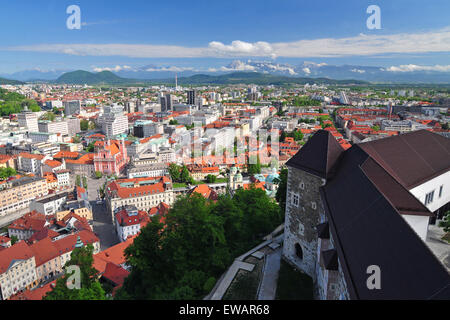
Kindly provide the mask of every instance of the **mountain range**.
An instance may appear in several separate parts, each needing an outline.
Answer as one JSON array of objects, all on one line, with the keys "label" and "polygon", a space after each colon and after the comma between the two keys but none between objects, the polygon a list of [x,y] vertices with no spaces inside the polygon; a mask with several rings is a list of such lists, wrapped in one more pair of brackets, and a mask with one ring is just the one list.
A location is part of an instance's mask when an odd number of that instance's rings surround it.
[{"label": "mountain range", "polygon": [[[337,80],[325,78],[318,78],[292,77],[254,72],[233,72],[228,74],[214,75],[199,74],[187,77],[182,77],[178,78],[178,85],[200,85],[204,84],[221,85],[239,84],[276,85],[283,85],[293,83],[304,84],[313,82],[319,84],[362,84],[367,82],[352,80]],[[101,84],[120,85],[137,85],[142,84],[146,85],[157,84],[174,84],[174,78],[148,80],[125,78],[120,77],[110,71],[103,71],[96,73],[79,70],[65,73],[53,82],[61,84],[80,84],[97,85]]]},{"label": "mountain range", "polygon": [[[196,76],[189,80],[197,84],[198,79],[206,80],[205,76],[209,76],[208,81],[221,82],[220,76],[236,72],[255,73],[261,78],[261,74],[279,77],[300,78],[310,78],[309,82],[316,78],[325,78],[337,80],[354,80],[384,83],[450,83],[450,71],[444,71],[433,68],[423,68],[413,65],[406,65],[401,68],[395,67],[386,68],[386,67],[350,65],[331,65],[324,63],[305,62],[295,65],[284,63],[277,63],[273,61],[234,60],[227,65],[217,68],[200,69],[191,67],[145,65],[139,67],[121,66],[98,68],[93,68],[95,77],[88,75],[87,71],[72,74],[72,70],[55,70],[47,71],[36,69],[23,71],[10,74],[0,74],[0,77],[14,80],[31,82],[54,81],[60,83],[65,80],[69,83],[78,83],[84,78],[87,84],[106,83],[113,84],[136,83],[150,83],[167,82],[170,78],[172,83],[177,73],[180,82],[185,78]],[[264,83],[271,77],[266,77],[259,83]],[[248,74],[247,78],[252,77]]]}]

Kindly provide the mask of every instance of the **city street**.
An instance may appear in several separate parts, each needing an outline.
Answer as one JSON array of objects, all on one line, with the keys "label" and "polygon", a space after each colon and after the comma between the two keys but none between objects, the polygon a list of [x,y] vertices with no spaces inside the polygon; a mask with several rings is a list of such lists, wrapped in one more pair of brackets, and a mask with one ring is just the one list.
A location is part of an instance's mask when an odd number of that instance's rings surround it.
[{"label": "city street", "polygon": [[107,210],[104,202],[100,203],[97,203],[99,197],[98,192],[99,188],[106,182],[105,178],[98,179],[88,178],[88,195],[90,203],[92,207],[94,220],[93,227],[94,231],[99,238],[101,246],[101,250],[104,250],[120,242],[119,241],[114,229],[111,216]]}]

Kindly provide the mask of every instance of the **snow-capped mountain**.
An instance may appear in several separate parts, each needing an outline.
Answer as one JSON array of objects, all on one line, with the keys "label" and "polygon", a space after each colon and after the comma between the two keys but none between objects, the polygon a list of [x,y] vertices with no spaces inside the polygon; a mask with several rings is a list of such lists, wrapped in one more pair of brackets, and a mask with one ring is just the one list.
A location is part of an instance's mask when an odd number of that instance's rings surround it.
[{"label": "snow-capped mountain", "polygon": [[[210,67],[193,67],[186,64],[182,66],[152,64],[141,66],[120,65],[104,67],[92,67],[92,72],[110,71],[123,78],[138,79],[142,80],[149,79],[167,79],[177,77],[187,77],[198,74],[217,75],[233,72],[254,72],[295,77],[327,78],[339,80],[347,80],[351,79],[358,80],[378,82],[432,83],[450,83],[450,66],[428,66],[406,65],[386,67],[350,65],[331,65],[326,63],[304,62],[297,65],[272,61],[235,60],[226,65]],[[55,80],[64,73],[72,70],[55,70],[47,71],[36,69],[7,74],[0,74],[0,77],[21,81],[40,80]]]}]

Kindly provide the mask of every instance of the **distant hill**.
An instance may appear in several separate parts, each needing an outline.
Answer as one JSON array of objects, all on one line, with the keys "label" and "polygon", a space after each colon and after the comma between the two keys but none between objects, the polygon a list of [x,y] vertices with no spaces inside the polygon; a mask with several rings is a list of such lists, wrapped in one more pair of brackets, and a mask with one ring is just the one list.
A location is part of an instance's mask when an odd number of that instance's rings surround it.
[{"label": "distant hill", "polygon": [[17,85],[24,84],[24,82],[19,81],[15,80],[11,80],[3,78],[0,78],[0,85]]},{"label": "distant hill", "polygon": [[318,78],[296,77],[266,74],[255,72],[235,72],[232,73],[214,76],[201,74],[178,79],[178,83],[186,85],[193,84],[215,84],[219,85],[240,84],[271,85],[302,84],[310,83],[323,84],[367,84],[368,82],[357,80],[336,80],[325,78]]},{"label": "distant hill", "polygon": [[122,78],[109,71],[104,71],[97,73],[93,73],[81,70],[77,70],[79,71],[75,71],[62,74],[55,82],[63,84],[77,84],[81,85],[85,84],[90,85],[105,84],[116,85],[132,83],[136,82],[136,80]]},{"label": "distant hill", "polygon": [[[218,75],[211,75],[199,74],[187,77],[182,77],[177,80],[180,85],[218,85],[241,84],[270,85],[303,84],[309,83],[324,84],[367,84],[368,82],[357,80],[336,80],[325,78],[320,78],[294,77],[259,73],[255,72],[235,72],[233,73]],[[94,85],[106,84],[109,85],[133,85],[170,84],[174,84],[173,78],[167,79],[159,79],[147,80],[123,78],[109,71],[95,73],[80,70],[66,73],[64,73],[54,82],[63,84]]]}]

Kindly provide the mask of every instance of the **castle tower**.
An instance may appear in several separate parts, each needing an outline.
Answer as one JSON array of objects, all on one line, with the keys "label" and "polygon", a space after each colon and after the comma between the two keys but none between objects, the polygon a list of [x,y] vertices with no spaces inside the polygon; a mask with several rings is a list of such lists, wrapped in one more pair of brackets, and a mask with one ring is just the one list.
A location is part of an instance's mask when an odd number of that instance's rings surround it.
[{"label": "castle tower", "polygon": [[317,247],[318,239],[316,226],[321,223],[320,219],[324,210],[319,190],[333,174],[334,166],[344,150],[330,133],[324,130],[320,130],[285,164],[288,168],[288,173],[284,237],[283,256],[292,263],[316,280]]}]

